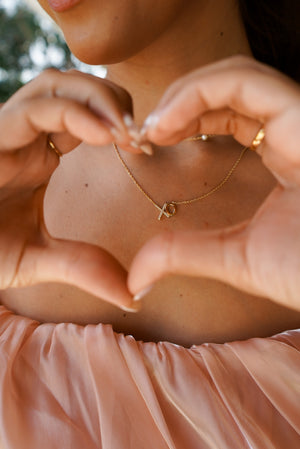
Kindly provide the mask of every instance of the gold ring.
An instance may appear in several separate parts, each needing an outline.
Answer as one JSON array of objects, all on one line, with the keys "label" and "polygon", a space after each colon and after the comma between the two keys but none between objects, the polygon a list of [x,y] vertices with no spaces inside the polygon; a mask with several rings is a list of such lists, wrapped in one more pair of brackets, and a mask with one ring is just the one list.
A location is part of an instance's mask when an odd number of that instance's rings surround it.
[{"label": "gold ring", "polygon": [[253,140],[250,147],[251,150],[256,151],[257,147],[260,145],[263,140],[265,136],[265,132],[264,128],[261,128],[258,132],[254,139]]},{"label": "gold ring", "polygon": [[47,142],[50,148],[55,151],[56,154],[60,157],[64,154],[58,149],[50,138],[49,135],[47,138]]},{"label": "gold ring", "polygon": [[214,134],[200,134],[202,135],[198,135],[186,138],[184,141],[200,141],[198,140],[206,141],[215,136]]}]

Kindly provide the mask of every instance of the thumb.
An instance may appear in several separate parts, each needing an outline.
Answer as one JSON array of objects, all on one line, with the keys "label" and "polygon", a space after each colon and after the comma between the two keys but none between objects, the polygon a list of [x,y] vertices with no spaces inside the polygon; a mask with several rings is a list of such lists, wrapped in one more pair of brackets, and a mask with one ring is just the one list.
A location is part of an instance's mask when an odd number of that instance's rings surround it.
[{"label": "thumb", "polygon": [[132,301],[132,295],[130,294],[126,285],[127,273],[123,266],[110,254],[102,248],[87,243],[67,240],[50,238],[47,242],[47,246],[35,246],[31,245],[26,248],[19,266],[16,279],[22,279],[23,285],[31,285],[44,282],[59,282],[73,285],[85,291],[122,308],[130,308]]},{"label": "thumb", "polygon": [[246,246],[246,227],[250,221],[245,221],[235,226],[215,231],[190,231],[168,232],[157,235],[146,243],[134,258],[129,273],[128,282],[129,290],[135,295],[139,294],[142,296],[143,290],[147,291],[150,285],[166,275],[173,274],[212,278],[221,281],[248,292],[260,294],[251,279],[251,271],[248,266]]}]

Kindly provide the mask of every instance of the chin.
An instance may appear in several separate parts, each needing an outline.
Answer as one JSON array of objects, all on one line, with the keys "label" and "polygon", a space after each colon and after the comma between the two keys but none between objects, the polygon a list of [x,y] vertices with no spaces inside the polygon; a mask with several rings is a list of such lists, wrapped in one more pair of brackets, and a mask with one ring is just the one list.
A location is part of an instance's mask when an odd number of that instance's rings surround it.
[{"label": "chin", "polygon": [[74,40],[70,39],[66,36],[65,37],[68,45],[72,53],[81,61],[87,64],[92,65],[106,65],[119,63],[128,60],[142,49],[134,45],[123,46],[118,43],[115,46],[113,42],[108,43],[102,42],[94,43],[86,42],[83,40],[74,42]]},{"label": "chin", "polygon": [[74,49],[70,47],[70,49],[77,59],[78,59],[84,63],[90,65],[107,65],[119,63],[129,58],[127,56],[123,57],[119,55],[114,55],[110,53],[106,52],[100,52],[99,50],[94,52],[89,50],[88,52],[84,50],[78,48]]}]

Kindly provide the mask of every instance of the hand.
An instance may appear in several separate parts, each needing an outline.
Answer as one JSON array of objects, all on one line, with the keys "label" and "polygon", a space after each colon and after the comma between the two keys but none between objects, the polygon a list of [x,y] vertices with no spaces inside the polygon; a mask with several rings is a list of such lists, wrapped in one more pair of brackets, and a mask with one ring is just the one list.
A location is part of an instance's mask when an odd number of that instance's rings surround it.
[{"label": "hand", "polygon": [[49,134],[52,140],[63,153],[68,153],[82,141],[92,145],[103,145],[119,139],[123,148],[133,152],[139,152],[128,144],[131,138],[123,120],[123,114],[131,112],[131,99],[124,90],[106,81],[74,71],[63,73],[50,68],[15,94],[0,110],[0,285],[0,289],[26,286],[44,282],[60,282],[69,283],[117,305],[130,306],[132,300],[126,285],[127,273],[120,263],[104,250],[96,246],[85,243],[52,238],[46,228],[43,215],[43,198],[50,178],[59,163],[59,158],[46,142]]},{"label": "hand", "polygon": [[247,57],[238,56],[216,63],[196,71],[176,81],[167,91],[157,108],[145,123],[144,134],[149,140],[162,145],[172,145],[191,135],[200,133],[219,134],[232,134],[241,144],[249,146],[261,126],[265,128],[265,138],[257,150],[265,164],[278,180],[278,184],[252,218],[236,226],[214,231],[167,232],[151,239],[137,254],[130,270],[128,284],[130,290],[134,295],[164,276],[172,273],[213,278],[255,295],[269,298],[288,307],[300,310],[300,89],[297,84],[280,73]]}]

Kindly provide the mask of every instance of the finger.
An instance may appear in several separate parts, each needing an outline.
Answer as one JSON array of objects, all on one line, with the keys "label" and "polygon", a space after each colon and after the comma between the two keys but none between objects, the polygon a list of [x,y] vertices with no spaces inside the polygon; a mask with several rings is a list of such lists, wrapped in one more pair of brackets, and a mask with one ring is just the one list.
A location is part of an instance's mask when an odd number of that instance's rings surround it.
[{"label": "finger", "polygon": [[[33,100],[43,99],[47,100],[54,99],[58,99],[73,100],[73,104],[78,103],[84,106],[86,110],[90,111],[106,127],[109,132],[106,132],[107,138],[96,144],[105,144],[114,140],[121,144],[124,149],[136,153],[142,153],[141,149],[134,147],[129,143],[133,140],[125,123],[124,116],[130,115],[132,111],[132,101],[130,95],[122,88],[111,82],[99,79],[91,75],[87,75],[76,71],[72,71],[64,73],[54,69],[48,69],[34,80],[21,89],[5,104],[2,116],[12,110],[16,110],[22,104],[26,104]],[[63,153],[73,148],[76,141],[71,138],[67,138],[66,132],[63,139],[62,134],[58,137],[52,137]]]},{"label": "finger", "polygon": [[[0,109],[0,135],[7,135],[6,129],[13,130],[1,142],[0,147],[2,151],[15,150],[31,143],[38,137],[40,133],[67,133],[71,135],[76,139],[67,142],[66,148],[58,146],[60,150],[65,153],[75,147],[71,144],[82,141],[92,145],[104,145],[112,142],[114,139],[110,130],[97,115],[85,106],[73,100],[62,98],[36,98],[23,101],[17,105],[6,109],[4,113]],[[128,145],[122,144],[122,148],[128,151],[135,152],[141,152],[141,151]]]},{"label": "finger", "polygon": [[62,132],[67,131],[80,140],[93,145],[102,145],[111,141],[111,134],[109,130],[96,115],[85,106],[72,100],[59,98],[37,98],[24,101],[17,106],[7,109],[4,114],[0,110],[0,131],[1,135],[5,135],[8,128],[12,130],[1,142],[1,149],[7,151],[22,147],[32,142],[38,137],[41,132],[47,133],[52,132]]},{"label": "finger", "polygon": [[[242,247],[238,245],[243,241],[236,238],[245,230],[246,222],[227,230],[217,231],[192,231],[166,232],[158,235],[148,241],[136,255],[129,270],[128,283],[129,289],[134,295],[163,277],[170,274],[183,274],[191,276],[205,276],[229,282],[234,282],[233,275],[239,277],[240,273],[238,268],[243,266],[242,256],[243,252]],[[233,259],[238,270],[231,271]],[[228,260],[226,253],[231,250],[231,259]],[[232,244],[235,237],[235,246]]]},{"label": "finger", "polygon": [[246,146],[251,142],[261,126],[261,124],[258,120],[251,119],[228,108],[225,108],[220,110],[206,112],[200,116],[197,117],[189,122],[187,127],[182,127],[175,132],[171,134],[160,136],[159,141],[154,141],[158,145],[174,145],[183,140],[191,136],[199,134],[228,135],[232,135],[237,141]]},{"label": "finger", "polygon": [[64,73],[67,75],[75,75],[75,77],[81,76],[84,79],[90,80],[98,85],[100,89],[106,88],[108,92],[113,93],[115,96],[116,104],[117,108],[121,106],[122,115],[126,114],[133,115],[133,105],[132,98],[128,91],[122,87],[109,80],[97,77],[91,74],[81,72],[75,69],[71,69]]},{"label": "finger", "polygon": [[48,245],[44,247],[29,245],[25,248],[24,252],[13,281],[9,287],[18,287],[46,282],[61,282],[73,285],[117,306],[121,307],[130,308],[132,304],[132,296],[128,290],[126,284],[127,272],[115,258],[107,252],[99,247],[82,242],[77,242],[60,239],[51,239]]},{"label": "finger", "polygon": [[121,132],[125,130],[123,119],[124,114],[131,113],[132,109],[131,99],[128,93],[123,89],[116,86],[112,88],[113,83],[104,82],[103,80],[91,75],[84,74],[75,70],[64,72],[52,68],[44,71],[36,78],[21,89],[7,101],[5,108],[19,103],[20,101],[35,98],[55,98],[55,97],[73,100],[86,106],[111,127],[116,127]]},{"label": "finger", "polygon": [[57,133],[49,133],[49,137],[55,146],[57,148],[61,151],[60,152],[64,154],[69,152],[75,148],[80,145],[81,141],[79,138],[75,137],[72,135],[67,131],[63,132]]},{"label": "finger", "polygon": [[222,71],[229,68],[233,68],[237,69],[241,68],[246,69],[253,69],[253,66],[257,70],[272,76],[284,76],[279,72],[265,64],[259,63],[252,57],[241,55],[236,55],[229,57],[204,66],[189,73],[181,77],[173,82],[166,91],[155,110],[158,111],[165,108],[175,95],[181,92],[183,85],[195,81],[199,75],[208,77],[209,76],[217,71]]},{"label": "finger", "polygon": [[134,296],[165,276],[171,274],[206,277],[225,282],[241,290],[258,295],[263,295],[260,285],[253,277],[253,271],[247,253],[247,234],[246,229],[249,222],[244,222],[239,225],[222,230],[214,231],[193,231],[169,232],[159,235],[148,241],[135,257],[129,270],[128,287]]},{"label": "finger", "polygon": [[[249,63],[249,58],[246,58],[247,65],[239,65],[233,64],[219,67],[220,63],[211,67],[208,73],[206,68],[195,71],[193,76],[189,75],[187,81],[183,77],[172,95],[168,95],[167,102],[163,98],[162,102],[148,119],[146,129],[148,138],[154,141],[164,138],[185,128],[189,128],[189,124],[206,112],[229,108],[236,113],[262,123],[266,123],[294,105],[299,105],[300,91],[297,84],[274,70],[264,70],[265,66],[256,62]],[[268,133],[268,138],[271,145],[276,141],[277,135]]]}]

